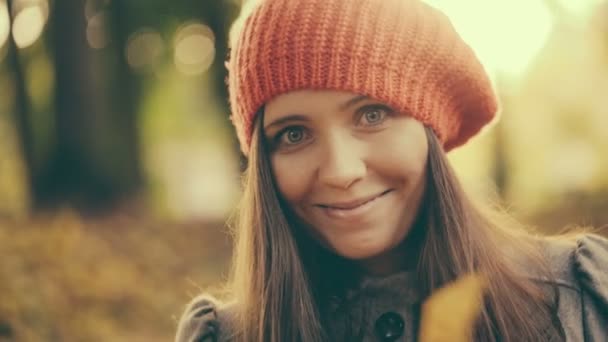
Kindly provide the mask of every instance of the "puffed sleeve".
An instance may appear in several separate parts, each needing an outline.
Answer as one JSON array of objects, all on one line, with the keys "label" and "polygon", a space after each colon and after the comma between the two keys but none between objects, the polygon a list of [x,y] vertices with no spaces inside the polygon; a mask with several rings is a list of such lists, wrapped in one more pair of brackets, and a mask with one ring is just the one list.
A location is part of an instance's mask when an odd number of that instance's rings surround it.
[{"label": "puffed sleeve", "polygon": [[589,234],[578,239],[577,244],[574,261],[574,266],[577,279],[580,285],[581,291],[583,310],[583,329],[585,337],[585,341],[608,341],[608,240],[597,235]]},{"label": "puffed sleeve", "polygon": [[224,304],[214,297],[208,294],[201,294],[193,299],[187,306],[182,315],[179,321],[175,338],[175,342],[218,342],[227,341],[228,332],[231,330],[232,312],[233,304],[227,305]]}]

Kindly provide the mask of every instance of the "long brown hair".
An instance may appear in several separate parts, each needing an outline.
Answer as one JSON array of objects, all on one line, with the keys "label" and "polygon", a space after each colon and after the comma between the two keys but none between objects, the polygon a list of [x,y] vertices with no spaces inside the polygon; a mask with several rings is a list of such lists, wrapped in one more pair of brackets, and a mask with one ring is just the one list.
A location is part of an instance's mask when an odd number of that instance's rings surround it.
[{"label": "long brown hair", "polygon": [[[416,223],[407,239],[418,246],[418,273],[420,291],[426,295],[445,284],[463,275],[476,272],[488,275],[489,282],[485,296],[485,304],[474,330],[474,339],[484,341],[540,341],[552,336],[563,339],[563,333],[556,318],[556,289],[551,296],[537,284],[521,274],[522,265],[531,269],[541,278],[550,279],[551,274],[538,248],[536,239],[513,220],[485,204],[475,203],[463,191],[433,130],[426,128],[429,147],[426,192]],[[261,126],[263,113],[259,112],[256,120],[247,168],[244,177],[244,191],[235,227],[235,246],[231,279],[229,289],[238,306],[234,340],[247,341],[321,341],[329,340],[321,307],[325,293],[320,281],[323,277],[321,264],[328,270],[338,262],[348,266],[349,262],[322,249],[298,228],[297,220],[281,199],[274,181],[267,148]],[[340,276],[344,284],[353,281],[341,267]]]}]

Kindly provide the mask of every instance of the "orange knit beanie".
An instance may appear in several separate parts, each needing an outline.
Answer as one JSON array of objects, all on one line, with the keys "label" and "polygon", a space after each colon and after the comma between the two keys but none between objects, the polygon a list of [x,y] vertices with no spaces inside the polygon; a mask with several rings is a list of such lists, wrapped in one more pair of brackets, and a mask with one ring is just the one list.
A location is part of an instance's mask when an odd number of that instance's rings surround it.
[{"label": "orange knit beanie", "polygon": [[298,89],[329,89],[347,91],[367,96],[383,102],[399,112],[406,113],[432,128],[447,151],[463,144],[496,116],[498,103],[490,81],[483,67],[472,50],[461,38],[443,13],[419,0],[254,0],[249,9],[242,12],[232,35],[228,82],[233,123],[236,128],[243,153],[248,155],[255,115],[264,104],[278,95]]}]

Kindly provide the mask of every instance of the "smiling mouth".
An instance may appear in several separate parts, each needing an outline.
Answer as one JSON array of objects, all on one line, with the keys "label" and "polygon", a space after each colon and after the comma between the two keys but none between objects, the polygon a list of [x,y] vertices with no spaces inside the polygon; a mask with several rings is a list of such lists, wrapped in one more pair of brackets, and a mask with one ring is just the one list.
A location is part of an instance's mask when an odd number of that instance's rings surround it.
[{"label": "smiling mouth", "polygon": [[346,211],[355,209],[364,205],[392,191],[392,188],[383,192],[382,193],[352,201],[335,203],[329,204],[318,204],[319,207],[329,209],[338,210],[342,210]]}]

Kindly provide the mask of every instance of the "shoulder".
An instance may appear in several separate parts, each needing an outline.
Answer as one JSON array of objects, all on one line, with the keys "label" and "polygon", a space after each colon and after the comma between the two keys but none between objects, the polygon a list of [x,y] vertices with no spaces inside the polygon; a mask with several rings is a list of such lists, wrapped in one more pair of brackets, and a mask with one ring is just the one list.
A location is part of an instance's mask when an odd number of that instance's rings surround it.
[{"label": "shoulder", "polygon": [[235,311],[236,307],[235,303],[224,303],[210,294],[201,294],[190,301],[187,305],[179,321],[175,338],[175,342],[179,342],[228,341],[234,330]]},{"label": "shoulder", "polygon": [[608,277],[608,239],[595,235],[590,234],[578,240],[577,243],[574,261],[575,268],[578,272],[579,281],[583,283],[588,289],[592,289],[600,298],[604,300],[604,304],[608,304]]},{"label": "shoulder", "polygon": [[608,239],[594,234],[583,234],[574,237],[561,239],[557,238],[548,238],[541,243],[543,251],[546,257],[554,277],[553,281],[560,285],[594,292],[604,300],[608,300]]},{"label": "shoulder", "polygon": [[608,326],[608,239],[590,233],[566,239],[547,239],[543,244],[543,250],[551,268],[553,279],[544,281],[558,290],[558,316],[568,336],[575,340],[603,340],[606,336],[606,326]]}]

